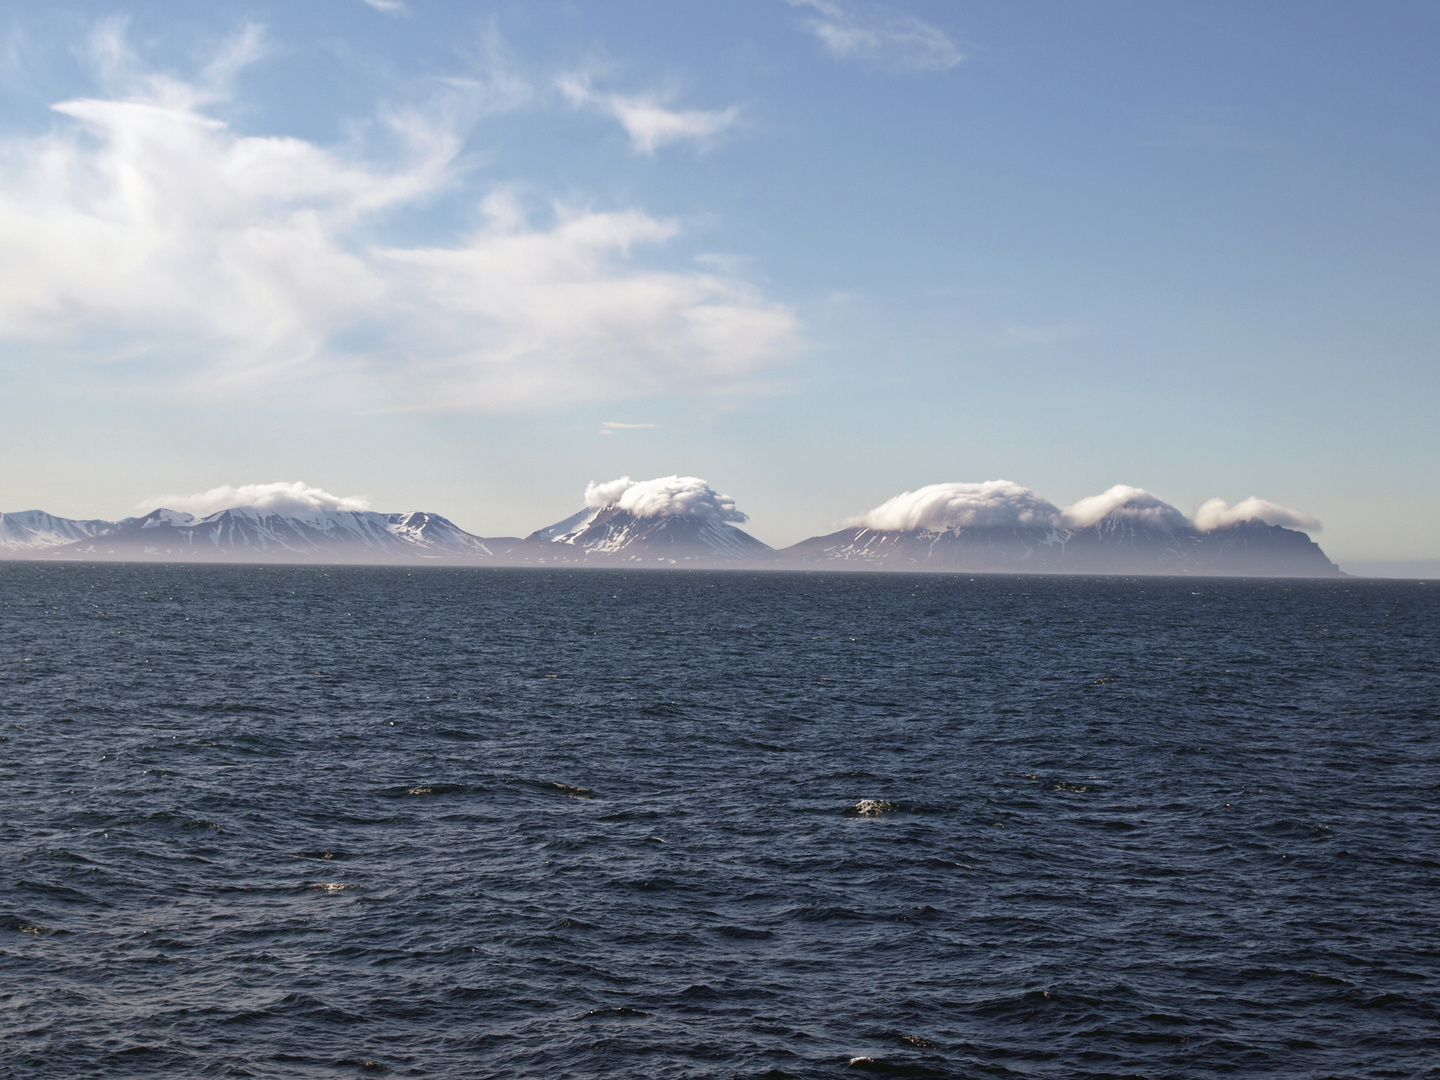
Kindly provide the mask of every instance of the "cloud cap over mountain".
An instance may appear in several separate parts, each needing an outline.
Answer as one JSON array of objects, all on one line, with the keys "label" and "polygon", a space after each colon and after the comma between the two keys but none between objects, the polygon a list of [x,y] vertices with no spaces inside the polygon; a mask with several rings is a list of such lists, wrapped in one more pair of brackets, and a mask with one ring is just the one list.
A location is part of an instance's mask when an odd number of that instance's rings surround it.
[{"label": "cloud cap over mountain", "polygon": [[369,509],[369,502],[363,498],[337,496],[301,481],[271,483],[234,486],[224,485],[191,495],[172,495],[149,499],[142,505],[184,511],[202,518],[227,509],[246,508],[303,518],[336,513],[364,512]]},{"label": "cloud cap over mountain", "polygon": [[641,518],[672,516],[689,516],[725,522],[744,523],[749,516],[737,509],[733,498],[717,493],[703,478],[672,475],[643,481],[635,481],[626,476],[604,483],[591,482],[587,486],[585,496],[587,506],[593,508],[617,507]]},{"label": "cloud cap over mountain", "polygon": [[1201,506],[1193,521],[1184,513],[1146,489],[1120,483],[1099,494],[1083,498],[1061,510],[1030,489],[1005,479],[977,483],[957,482],[933,484],[902,493],[849,521],[848,525],[889,532],[924,530],[939,532],[959,528],[1003,528],[1044,527],[1080,531],[1107,520],[1120,521],[1171,532],[1198,530],[1205,533],[1246,521],[1257,521],[1307,532],[1319,531],[1321,523],[1308,514],[1252,496],[1233,506],[1221,499],[1211,499]]},{"label": "cloud cap over mountain", "polygon": [[1322,530],[1321,522],[1310,515],[1251,495],[1232,507],[1224,499],[1214,498],[1202,504],[1195,516],[1195,525],[1202,531],[1209,531],[1247,521],[1256,521],[1306,532],[1316,532]]},{"label": "cloud cap over mountain", "polygon": [[1053,527],[1059,523],[1060,510],[1033,491],[1007,480],[994,480],[978,483],[951,482],[928,485],[896,496],[854,519],[850,524],[883,531],[906,531],[918,529],[942,531],[959,527]]},{"label": "cloud cap over mountain", "polygon": [[1064,524],[1071,529],[1083,529],[1112,516],[1124,518],[1151,526],[1173,530],[1191,528],[1191,522],[1182,512],[1145,489],[1118,483],[1101,494],[1084,498],[1065,508],[1062,514]]}]

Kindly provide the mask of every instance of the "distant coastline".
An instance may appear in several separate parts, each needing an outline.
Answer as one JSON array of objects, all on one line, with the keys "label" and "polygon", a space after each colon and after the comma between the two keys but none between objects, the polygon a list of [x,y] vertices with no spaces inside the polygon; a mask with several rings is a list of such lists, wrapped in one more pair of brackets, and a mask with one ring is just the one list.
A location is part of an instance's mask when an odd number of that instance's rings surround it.
[{"label": "distant coastline", "polygon": [[625,478],[587,486],[582,510],[520,538],[474,535],[434,512],[380,513],[295,482],[222,490],[250,501],[201,514],[165,508],[119,521],[62,518],[39,510],[0,514],[0,558],[54,561],[118,561],[573,567],[702,568],[1028,574],[1296,577],[1346,577],[1305,532],[1320,525],[1308,515],[1252,497],[1233,507],[1217,499],[1203,505],[1193,519],[1143,489],[1121,485],[1062,509],[1009,480],[938,484],[902,493],[838,530],[776,550],[739,528],[749,518],[701,478],[672,476],[641,482]]},{"label": "distant coastline", "polygon": [[1440,580],[1440,559],[1422,560],[1346,560],[1338,564],[1342,572],[1353,577],[1383,579]]}]

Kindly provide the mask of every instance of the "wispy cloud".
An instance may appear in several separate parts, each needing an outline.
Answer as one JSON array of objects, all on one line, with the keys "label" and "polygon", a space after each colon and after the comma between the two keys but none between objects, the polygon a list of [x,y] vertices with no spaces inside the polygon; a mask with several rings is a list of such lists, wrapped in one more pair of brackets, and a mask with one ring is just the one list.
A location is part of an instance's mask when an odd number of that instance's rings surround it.
[{"label": "wispy cloud", "polygon": [[232,96],[235,76],[267,55],[271,50],[264,27],[255,23],[247,24],[224,42],[214,56],[200,70],[197,77],[187,80],[149,69],[129,41],[129,17],[113,16],[93,22],[85,38],[81,52],[107,97],[145,102],[162,107],[195,109],[227,100]]},{"label": "wispy cloud", "polygon": [[596,92],[583,78],[570,77],[561,80],[559,85],[563,94],[576,106],[592,108],[617,120],[631,138],[632,146],[639,152],[653,155],[657,148],[668,143],[689,140],[701,146],[707,145],[717,135],[735,126],[740,117],[739,108],[731,107],[721,110],[676,110],[668,108],[659,95],[629,96]]},{"label": "wispy cloud", "polygon": [[880,67],[917,72],[938,72],[953,68],[964,59],[964,54],[943,30],[917,17],[875,4],[848,5],[830,0],[785,0],[790,6],[808,12],[804,25],[835,58],[864,61]]},{"label": "wispy cloud", "polygon": [[31,48],[31,42],[21,24],[17,20],[12,22],[9,28],[0,33],[0,83],[21,87],[25,86],[28,81],[28,70],[27,55]]},{"label": "wispy cloud", "polygon": [[[136,376],[175,371],[188,387],[244,389],[303,379],[378,408],[491,411],[536,408],[559,402],[732,385],[792,351],[799,333],[795,315],[734,275],[646,266],[639,256],[674,242],[682,227],[635,209],[529,208],[504,191],[489,195],[477,231],[435,246],[378,245],[371,239],[375,225],[456,185],[466,125],[495,104],[464,108],[452,100],[379,115],[401,153],[344,153],[298,138],[239,134],[207,112],[238,70],[265,50],[262,32],[247,29],[192,83],[147,72],[135,59],[120,24],[110,24],[91,42],[114,88],[107,95],[59,102],[57,129],[42,138],[0,137],[0,340],[48,343],[51,352],[98,360],[129,356]],[[461,80],[451,92],[489,94],[488,83],[467,89]]]},{"label": "wispy cloud", "polygon": [[384,14],[397,16],[408,14],[408,6],[401,0],[362,0],[369,7]]},{"label": "wispy cloud", "polygon": [[463,75],[451,75],[440,80],[440,85],[449,91],[445,96],[452,100],[451,108],[460,115],[476,116],[495,115],[520,109],[533,104],[537,96],[535,88],[523,65],[510,52],[493,17],[480,37],[478,47],[463,50],[470,61],[471,70]]}]

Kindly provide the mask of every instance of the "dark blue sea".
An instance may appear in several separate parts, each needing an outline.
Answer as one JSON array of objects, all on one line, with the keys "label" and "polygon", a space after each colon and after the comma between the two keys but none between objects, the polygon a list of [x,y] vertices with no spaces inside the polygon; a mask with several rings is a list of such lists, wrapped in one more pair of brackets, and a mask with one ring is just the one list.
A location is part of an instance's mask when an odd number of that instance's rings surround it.
[{"label": "dark blue sea", "polygon": [[1440,586],[1408,582],[1081,578],[0,563],[0,1075],[7,1077],[659,1077],[1440,1077]]}]

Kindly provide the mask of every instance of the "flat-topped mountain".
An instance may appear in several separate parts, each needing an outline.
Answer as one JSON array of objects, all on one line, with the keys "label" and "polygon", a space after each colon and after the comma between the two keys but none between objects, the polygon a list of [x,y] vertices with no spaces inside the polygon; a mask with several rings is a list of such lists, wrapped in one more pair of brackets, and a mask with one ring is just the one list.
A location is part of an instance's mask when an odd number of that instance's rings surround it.
[{"label": "flat-topped mountain", "polygon": [[925,570],[959,572],[1120,574],[1201,574],[1322,577],[1342,575],[1317,544],[1303,533],[1262,522],[1241,522],[1208,532],[1135,530],[1094,526],[1078,531],[1026,529],[985,526],[934,531],[926,530],[886,531],[855,527],[800,542],[777,553],[779,565],[818,569]]},{"label": "flat-topped mountain", "polygon": [[1314,522],[1295,512],[1251,499],[1233,509],[1209,503],[1194,521],[1145,490],[1121,485],[1062,511],[1020,486],[1002,480],[979,484],[941,484],[902,494],[863,516],[857,524],[828,535],[808,539],[777,553],[782,565],[817,568],[1029,573],[1135,574],[1208,574],[1258,576],[1340,576],[1341,572],[1304,532],[1265,521],[1265,515],[1297,523]]}]

